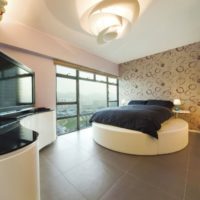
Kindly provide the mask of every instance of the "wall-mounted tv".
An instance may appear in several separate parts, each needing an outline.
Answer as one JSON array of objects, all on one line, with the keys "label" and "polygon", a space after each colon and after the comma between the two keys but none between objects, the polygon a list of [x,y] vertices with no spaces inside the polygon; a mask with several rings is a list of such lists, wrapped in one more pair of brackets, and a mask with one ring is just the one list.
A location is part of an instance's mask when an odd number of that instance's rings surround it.
[{"label": "wall-mounted tv", "polygon": [[13,112],[17,111],[31,107],[33,107],[34,103],[34,75],[33,71],[24,65],[16,61],[4,54],[4,53],[0,52],[0,115],[6,114],[8,112]]}]

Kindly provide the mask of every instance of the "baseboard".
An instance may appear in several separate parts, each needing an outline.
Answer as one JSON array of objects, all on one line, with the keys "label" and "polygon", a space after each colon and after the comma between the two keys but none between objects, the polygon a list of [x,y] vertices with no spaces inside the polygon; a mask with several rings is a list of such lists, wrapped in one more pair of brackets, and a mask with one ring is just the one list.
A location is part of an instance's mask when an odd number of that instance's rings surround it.
[{"label": "baseboard", "polygon": [[197,133],[200,134],[200,130],[194,130],[190,129],[189,132],[193,133]]}]

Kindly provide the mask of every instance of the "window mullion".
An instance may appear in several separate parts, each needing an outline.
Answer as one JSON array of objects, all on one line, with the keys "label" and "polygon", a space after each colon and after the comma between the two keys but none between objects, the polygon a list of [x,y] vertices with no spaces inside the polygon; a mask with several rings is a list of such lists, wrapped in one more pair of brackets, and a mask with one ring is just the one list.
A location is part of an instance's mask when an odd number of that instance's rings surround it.
[{"label": "window mullion", "polygon": [[117,78],[117,106],[119,106],[119,80]]},{"label": "window mullion", "polygon": [[106,78],[107,80],[107,93],[106,91],[107,97],[107,107],[109,107],[109,90],[108,77]]},{"label": "window mullion", "polygon": [[76,95],[77,101],[77,129],[80,130],[80,98],[79,83],[79,70],[77,70],[76,82],[77,84],[75,85],[77,85],[76,89],[76,93],[77,97]]}]

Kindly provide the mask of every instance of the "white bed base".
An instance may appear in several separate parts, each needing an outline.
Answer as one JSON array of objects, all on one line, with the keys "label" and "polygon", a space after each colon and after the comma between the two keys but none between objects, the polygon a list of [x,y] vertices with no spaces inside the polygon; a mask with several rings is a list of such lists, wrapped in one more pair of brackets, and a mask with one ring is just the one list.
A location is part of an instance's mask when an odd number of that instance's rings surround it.
[{"label": "white bed base", "polygon": [[142,155],[153,155],[166,154],[178,151],[186,147],[188,143],[188,123],[182,119],[176,118],[171,118],[162,124],[161,128],[158,132],[159,139],[154,138],[148,135],[141,132],[113,126],[96,123],[92,123],[93,136],[94,140],[99,144],[107,148],[115,151],[129,154]]}]

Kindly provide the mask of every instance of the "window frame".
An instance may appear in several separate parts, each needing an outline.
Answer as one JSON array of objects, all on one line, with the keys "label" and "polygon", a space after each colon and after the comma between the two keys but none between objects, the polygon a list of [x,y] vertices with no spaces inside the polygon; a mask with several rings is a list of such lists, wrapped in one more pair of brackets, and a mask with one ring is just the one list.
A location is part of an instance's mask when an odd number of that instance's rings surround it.
[{"label": "window frame", "polygon": [[[89,82],[93,82],[102,83],[106,84],[106,90],[107,107],[109,107],[109,103],[114,102],[118,103],[117,104],[118,107],[119,105],[119,81],[117,76],[115,76],[99,72],[98,72],[76,67],[74,66],[66,65],[58,63],[55,63],[55,67],[60,66],[75,69],[76,71],[76,76],[71,76],[67,74],[63,74],[57,73],[57,69],[56,72],[56,108],[58,104],[59,105],[76,105],[77,107],[77,114],[72,116],[66,116],[58,117],[56,114],[56,119],[58,120],[62,119],[66,119],[74,117],[77,117],[77,130],[80,130],[88,127],[81,128],[80,125],[80,118],[83,116],[88,116],[94,113],[80,114],[80,96],[79,98],[80,93],[79,82],[80,80],[84,80]],[[70,102],[58,102],[57,95],[57,77],[76,80],[76,101]],[[110,101],[109,98],[109,89],[108,91],[109,85],[115,85],[117,88],[117,93],[116,101]],[[80,71],[83,72],[93,73],[94,74],[93,79],[85,78],[80,77],[79,74]],[[96,75],[106,76],[106,81],[104,81],[96,80]],[[109,83],[108,80],[110,78],[114,78],[117,80],[116,83]],[[71,132],[66,132],[66,134],[69,133]]]}]

